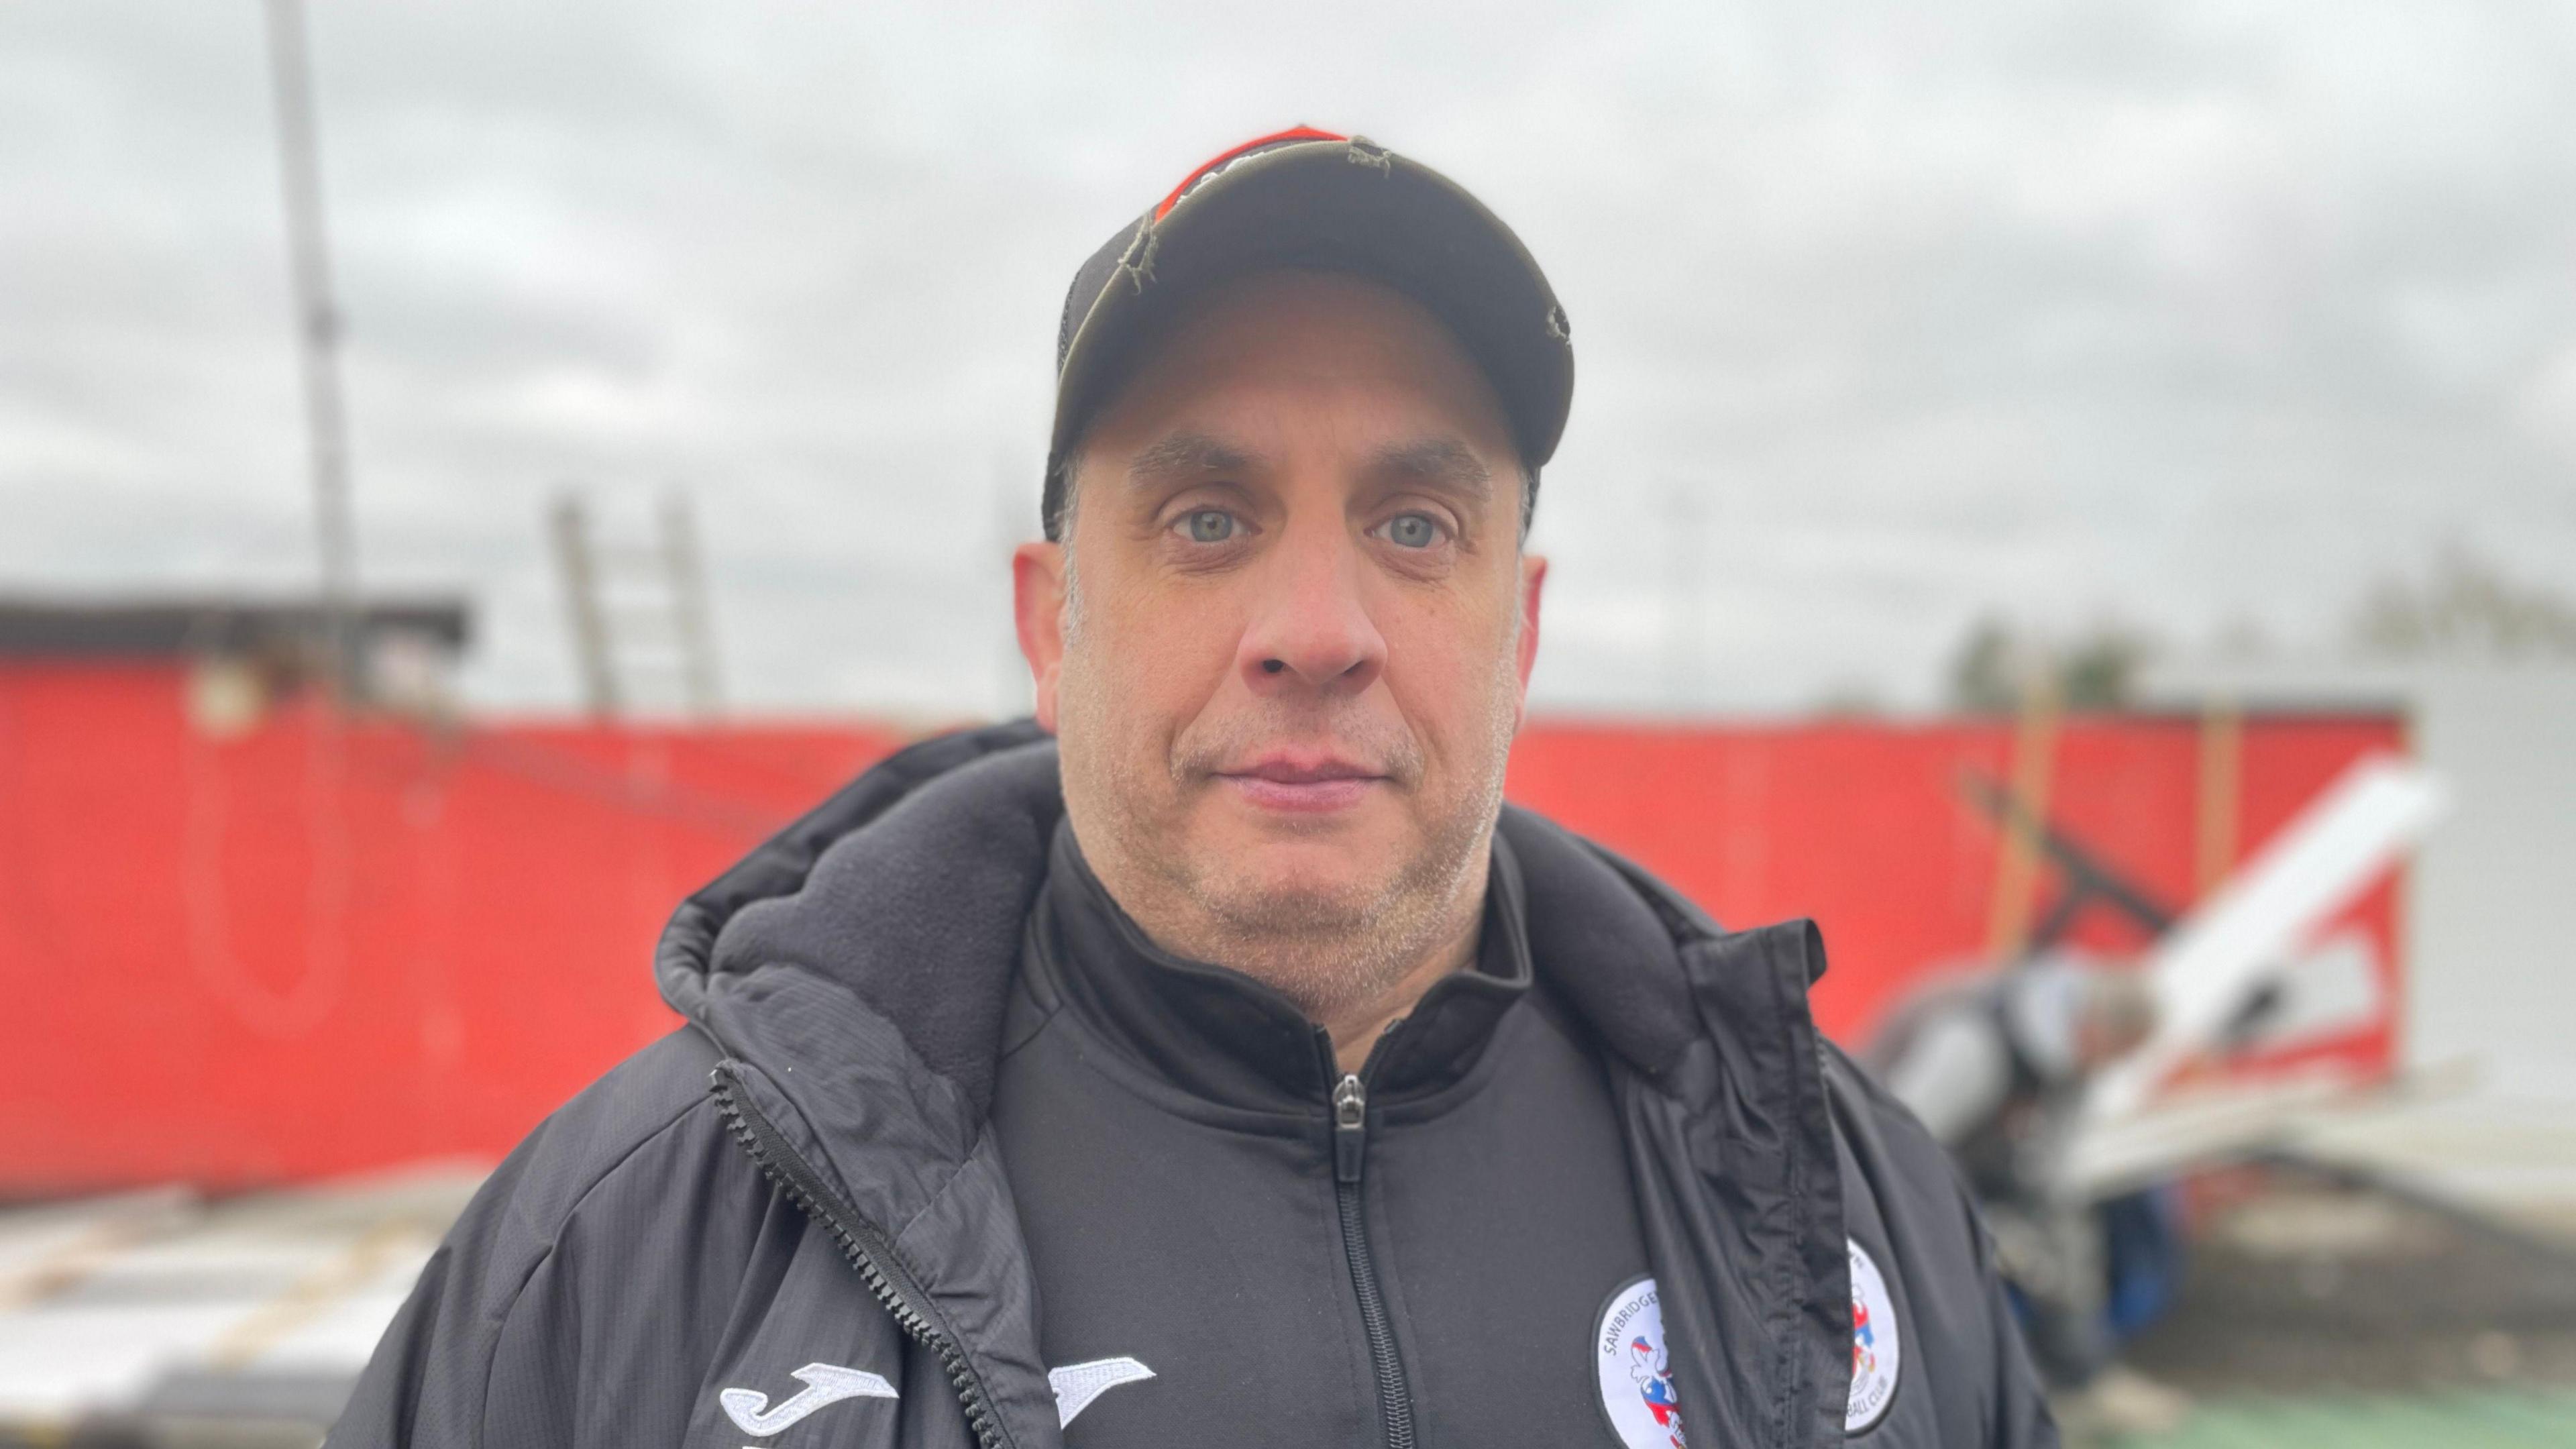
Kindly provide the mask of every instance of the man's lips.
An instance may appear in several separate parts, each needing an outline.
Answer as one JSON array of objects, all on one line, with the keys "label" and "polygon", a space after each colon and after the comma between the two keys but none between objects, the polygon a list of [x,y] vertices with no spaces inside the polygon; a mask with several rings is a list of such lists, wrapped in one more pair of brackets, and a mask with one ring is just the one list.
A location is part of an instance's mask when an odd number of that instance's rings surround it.
[{"label": "man's lips", "polygon": [[1342,780],[1384,778],[1381,772],[1332,756],[1278,754],[1264,757],[1247,765],[1221,771],[1225,775],[1236,778],[1253,778],[1281,784],[1306,784]]},{"label": "man's lips", "polygon": [[1331,755],[1273,754],[1237,767],[1220,770],[1216,774],[1250,803],[1263,808],[1291,812],[1326,812],[1346,808],[1360,801],[1372,787],[1387,782],[1385,774]]}]

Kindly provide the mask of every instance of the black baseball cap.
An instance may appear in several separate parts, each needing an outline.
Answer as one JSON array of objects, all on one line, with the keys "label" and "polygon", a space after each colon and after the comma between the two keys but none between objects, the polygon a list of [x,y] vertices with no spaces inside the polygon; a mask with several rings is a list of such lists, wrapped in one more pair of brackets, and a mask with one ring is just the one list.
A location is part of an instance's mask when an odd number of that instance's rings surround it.
[{"label": "black baseball cap", "polygon": [[1060,535],[1065,460],[1098,410],[1134,371],[1147,345],[1209,287],[1258,269],[1303,268],[1350,273],[1384,284],[1420,302],[1454,334],[1492,382],[1532,479],[1557,447],[1570,407],[1573,367],[1568,322],[1540,268],[1513,232],[1468,192],[1439,173],[1362,138],[1300,126],[1237,145],[1194,170],[1151,210],[1102,246],[1079,268],[1065,302],[1058,338],[1058,392],[1042,501],[1042,522],[1050,540]]}]

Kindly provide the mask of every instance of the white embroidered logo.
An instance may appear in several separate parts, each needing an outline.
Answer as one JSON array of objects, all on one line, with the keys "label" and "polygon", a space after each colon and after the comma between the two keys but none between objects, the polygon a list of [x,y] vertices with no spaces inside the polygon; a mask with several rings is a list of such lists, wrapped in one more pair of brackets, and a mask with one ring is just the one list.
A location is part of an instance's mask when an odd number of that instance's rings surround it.
[{"label": "white embroidered logo", "polygon": [[1851,1379],[1846,1418],[1846,1434],[1856,1434],[1873,1426],[1885,1415],[1899,1384],[1902,1351],[1895,1307],[1882,1274],[1865,1250],[1854,1240],[1848,1240],[1854,1342]]},{"label": "white embroidered logo", "polygon": [[1053,1368],[1047,1374],[1057,1402],[1060,1427],[1067,1425],[1097,1398],[1111,1388],[1154,1377],[1152,1370],[1135,1358],[1122,1356]]},{"label": "white embroidered logo", "polygon": [[1613,1292],[1601,1312],[1592,1347],[1603,1412],[1612,1431],[1626,1449],[1688,1449],[1664,1331],[1657,1285],[1652,1277],[1639,1277]]},{"label": "white embroidered logo", "polygon": [[718,1398],[731,1420],[745,1433],[759,1438],[774,1435],[828,1404],[855,1397],[899,1397],[894,1387],[879,1374],[818,1362],[802,1366],[789,1376],[809,1386],[770,1409],[764,1392],[728,1386]]}]

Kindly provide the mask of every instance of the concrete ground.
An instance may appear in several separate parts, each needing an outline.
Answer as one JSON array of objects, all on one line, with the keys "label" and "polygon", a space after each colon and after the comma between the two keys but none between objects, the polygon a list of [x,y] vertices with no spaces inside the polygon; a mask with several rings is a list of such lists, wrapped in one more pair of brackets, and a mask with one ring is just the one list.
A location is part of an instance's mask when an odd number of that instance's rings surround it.
[{"label": "concrete ground", "polygon": [[2194,1397],[2197,1409],[2176,1433],[2112,1441],[2145,1449],[2199,1449],[2203,1446],[2464,1446],[2576,1446],[2576,1232],[2576,1215],[2550,1194],[2484,1197],[2469,1214],[2455,1206],[2478,1197],[2428,1172],[2394,1179],[2394,1191],[2346,1176],[2350,1160],[2325,1168],[2244,1169],[2205,1183],[2214,1206],[2199,1236],[2174,1310],[2131,1346],[2130,1365]]}]

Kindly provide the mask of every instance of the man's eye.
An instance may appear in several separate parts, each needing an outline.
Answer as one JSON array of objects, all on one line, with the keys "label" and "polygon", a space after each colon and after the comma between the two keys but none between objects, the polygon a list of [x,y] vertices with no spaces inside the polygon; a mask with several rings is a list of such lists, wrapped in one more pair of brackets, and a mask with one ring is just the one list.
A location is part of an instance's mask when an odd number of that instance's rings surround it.
[{"label": "man's eye", "polygon": [[1192,542],[1205,544],[1224,543],[1235,534],[1238,524],[1234,516],[1220,509],[1199,509],[1186,514],[1180,521],[1181,528]]},{"label": "man's eye", "polygon": [[1440,526],[1426,514],[1410,513],[1396,517],[1383,526],[1385,536],[1399,547],[1409,549],[1426,549],[1438,543],[1442,534]]}]

